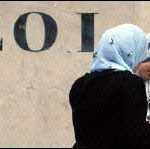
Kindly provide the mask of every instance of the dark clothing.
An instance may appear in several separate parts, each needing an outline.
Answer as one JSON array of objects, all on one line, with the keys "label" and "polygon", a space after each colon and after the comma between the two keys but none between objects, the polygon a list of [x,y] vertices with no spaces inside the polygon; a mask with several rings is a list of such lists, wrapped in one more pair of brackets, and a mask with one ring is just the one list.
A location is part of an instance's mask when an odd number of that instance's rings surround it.
[{"label": "dark clothing", "polygon": [[132,74],[128,71],[122,71],[114,72],[109,70],[108,71],[89,73],[86,74],[74,82],[69,95],[70,99],[70,103],[72,108],[73,123],[75,132],[76,143],[74,147],[77,148],[81,148],[94,147],[102,149],[104,148],[108,149],[114,147],[141,147],[150,146],[150,125],[146,122],[147,104],[146,96],[145,85],[142,79]]}]

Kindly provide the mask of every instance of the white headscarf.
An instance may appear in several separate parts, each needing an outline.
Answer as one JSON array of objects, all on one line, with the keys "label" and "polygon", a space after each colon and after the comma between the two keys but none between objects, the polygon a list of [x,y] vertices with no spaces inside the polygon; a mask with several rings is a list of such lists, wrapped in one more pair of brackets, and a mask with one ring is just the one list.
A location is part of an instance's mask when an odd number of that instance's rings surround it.
[{"label": "white headscarf", "polygon": [[123,71],[127,70],[133,73],[133,70],[138,63],[142,61],[146,58],[147,44],[146,36],[142,29],[141,30],[138,26],[131,24],[123,24],[108,30],[103,34],[95,50],[94,51],[94,56],[91,68],[91,72],[98,71],[100,72],[107,69],[115,69],[115,71]]}]

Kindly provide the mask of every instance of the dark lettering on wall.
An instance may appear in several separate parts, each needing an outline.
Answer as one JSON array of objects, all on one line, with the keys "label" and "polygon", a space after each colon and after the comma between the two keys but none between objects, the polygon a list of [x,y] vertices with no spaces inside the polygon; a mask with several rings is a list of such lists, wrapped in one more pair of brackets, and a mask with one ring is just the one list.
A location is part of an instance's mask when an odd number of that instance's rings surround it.
[{"label": "dark lettering on wall", "polygon": [[[37,52],[43,51],[48,49],[52,46],[56,39],[57,35],[57,25],[54,19],[50,16],[46,14],[39,12],[30,12],[25,14],[24,14],[19,17],[15,24],[14,31],[14,36],[17,43],[20,47],[21,48],[28,51]],[[40,50],[34,50],[29,48],[26,37],[26,25],[27,19],[30,14],[32,14],[35,13],[42,16],[43,22],[44,22],[45,32],[45,40],[43,46]]]},{"label": "dark lettering on wall", "polygon": [[81,31],[82,36],[81,34],[82,38],[81,41],[82,47],[81,51],[84,52],[93,52],[94,50],[94,15],[98,13],[80,13],[81,15],[81,27],[82,33]]},{"label": "dark lettering on wall", "polygon": [[3,39],[1,39],[0,42],[0,51],[4,50],[3,49]]}]

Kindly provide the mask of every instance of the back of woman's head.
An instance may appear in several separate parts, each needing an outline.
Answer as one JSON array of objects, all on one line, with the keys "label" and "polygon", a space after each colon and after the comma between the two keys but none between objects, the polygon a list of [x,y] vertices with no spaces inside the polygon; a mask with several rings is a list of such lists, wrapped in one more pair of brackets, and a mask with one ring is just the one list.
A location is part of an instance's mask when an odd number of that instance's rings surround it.
[{"label": "back of woman's head", "polygon": [[102,71],[108,69],[115,69],[116,71],[121,70],[123,71],[126,70],[133,72],[133,70],[139,62],[143,61],[146,57],[147,47],[147,43],[146,36],[143,30],[137,26],[132,24],[123,24],[105,31],[100,40],[94,52],[94,57],[93,62],[91,67],[91,71]]}]

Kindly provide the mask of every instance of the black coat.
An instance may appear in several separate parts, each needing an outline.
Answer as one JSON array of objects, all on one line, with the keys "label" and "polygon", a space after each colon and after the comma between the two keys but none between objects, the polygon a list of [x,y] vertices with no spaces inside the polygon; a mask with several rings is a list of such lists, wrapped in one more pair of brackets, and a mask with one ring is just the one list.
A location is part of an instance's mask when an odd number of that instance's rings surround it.
[{"label": "black coat", "polygon": [[121,71],[115,72],[108,70],[108,71],[88,73],[76,80],[71,89],[69,94],[70,102],[72,109],[73,124],[75,132],[76,143],[74,147],[81,148],[93,147],[100,148],[104,148],[108,149],[114,147],[118,147],[122,148],[123,146],[130,147],[143,147],[150,146],[150,125],[146,122],[147,104],[146,96],[145,85],[142,79],[132,74],[128,71]]}]

